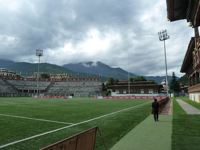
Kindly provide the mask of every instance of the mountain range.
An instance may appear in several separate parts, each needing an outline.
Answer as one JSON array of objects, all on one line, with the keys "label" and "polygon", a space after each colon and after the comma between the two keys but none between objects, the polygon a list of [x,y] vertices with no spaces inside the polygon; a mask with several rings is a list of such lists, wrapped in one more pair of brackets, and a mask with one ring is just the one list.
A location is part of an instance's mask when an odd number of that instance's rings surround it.
[{"label": "mountain range", "polygon": [[[65,73],[77,75],[86,76],[91,76],[96,75],[101,76],[103,80],[105,80],[110,77],[112,77],[121,80],[127,80],[129,74],[129,77],[132,77],[139,76],[135,73],[129,73],[121,68],[114,68],[99,61],[97,62],[88,61],[90,62],[72,63],[61,66],[55,64],[43,63],[40,64],[40,72],[50,73],[54,73],[56,74],[61,73]],[[16,62],[9,60],[0,59],[0,68],[6,68],[9,70],[14,71],[24,76],[28,76],[34,74],[32,73],[37,72],[38,67],[37,63],[17,62]],[[165,76],[145,76],[146,79],[156,81],[157,83],[161,83],[164,78],[165,80]]]},{"label": "mountain range", "polygon": [[[113,68],[103,63],[98,61],[99,62],[93,62],[89,61],[91,62],[84,62],[80,63],[68,64],[63,65],[65,68],[70,70],[74,72],[80,72],[89,74],[93,74],[105,77],[114,77],[114,78],[126,80],[128,78],[128,72],[120,68]],[[135,74],[131,73],[129,73],[130,76],[132,77],[136,76]]]},{"label": "mountain range", "polygon": [[[7,69],[15,72],[22,75],[23,76],[27,76],[31,75],[35,72],[37,72],[38,68],[38,63],[34,63],[20,62],[15,62],[13,61],[0,59],[0,68],[5,68]],[[41,63],[40,66],[40,72],[51,73],[68,73],[72,74],[73,72],[61,66],[56,65],[47,63]]]}]

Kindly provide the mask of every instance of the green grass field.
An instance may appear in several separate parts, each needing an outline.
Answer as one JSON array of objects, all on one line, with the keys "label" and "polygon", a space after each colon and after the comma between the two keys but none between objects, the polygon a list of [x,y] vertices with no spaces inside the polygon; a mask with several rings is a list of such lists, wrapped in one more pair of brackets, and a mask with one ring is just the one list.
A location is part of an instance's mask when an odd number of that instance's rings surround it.
[{"label": "green grass field", "polygon": [[[187,115],[183,109],[179,106],[175,99],[174,98],[173,109],[173,125],[172,144],[172,150],[200,150],[200,116],[198,115]],[[193,102],[187,98],[185,97],[186,98],[181,97],[181,99],[183,99],[187,102],[198,108],[199,107],[200,109],[200,104]]]},{"label": "green grass field", "polygon": [[[38,149],[70,136],[74,134],[95,126],[98,126],[101,132],[102,136],[97,135],[96,148],[97,150],[101,150],[105,149],[105,145],[108,148],[112,147],[118,140],[142,121],[150,114],[150,101],[146,100],[102,100],[90,99],[86,98],[65,100],[57,99],[47,99],[19,98],[0,98],[0,147],[6,144],[16,141],[34,136],[43,133],[64,127],[71,125],[73,126],[62,130],[27,140],[2,148],[3,149],[16,150],[14,149],[27,150],[33,150]],[[89,121],[88,120],[127,108],[132,107],[134,108],[124,111],[120,112]],[[83,123],[79,122],[88,121]],[[73,125],[71,124],[78,124],[79,125]],[[44,120],[37,120],[42,119]],[[58,122],[51,122],[56,121]]]}]

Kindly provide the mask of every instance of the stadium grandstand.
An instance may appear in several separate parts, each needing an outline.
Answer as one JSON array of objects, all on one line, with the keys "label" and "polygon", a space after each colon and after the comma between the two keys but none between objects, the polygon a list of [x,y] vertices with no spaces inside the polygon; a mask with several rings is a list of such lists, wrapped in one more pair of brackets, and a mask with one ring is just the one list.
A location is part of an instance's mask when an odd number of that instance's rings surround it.
[{"label": "stadium grandstand", "polygon": [[15,73],[16,72],[9,71],[5,69],[0,69],[0,96],[38,96],[43,97],[41,96],[48,97],[67,97],[71,96],[80,97],[84,97],[119,96],[156,96],[163,95],[163,85],[157,84],[151,81],[140,81],[136,82],[120,81],[113,85],[107,85],[106,93],[103,89],[103,84],[99,76],[94,76],[86,77],[73,75],[63,74],[53,74],[41,73],[38,81],[36,73],[32,75],[27,77],[23,77]]},{"label": "stadium grandstand", "polygon": [[18,94],[18,91],[10,85],[8,84],[6,80],[2,79],[0,79],[0,96],[14,96]]},{"label": "stadium grandstand", "polygon": [[67,76],[62,76],[59,74],[52,77],[48,79],[41,79],[37,82],[37,78],[24,77],[16,78],[16,73],[13,73],[8,71],[4,69],[1,70],[4,72],[8,72],[0,75],[0,96],[33,96],[38,94],[38,93],[43,96],[76,96],[80,97],[85,96],[97,96],[101,94],[102,88],[102,84],[99,77],[87,77]]},{"label": "stadium grandstand", "polygon": [[83,80],[85,81],[55,81],[39,81],[37,87],[37,81],[17,80],[9,80],[3,79],[5,80],[0,79],[0,96],[31,96],[36,95],[39,90],[40,95],[51,96],[95,96],[100,95],[101,91],[101,82],[99,81]]},{"label": "stadium grandstand", "polygon": [[51,85],[47,93],[47,95],[52,95],[69,96],[95,96],[100,95],[101,91],[101,82],[97,81],[92,81],[88,80],[86,81],[74,81],[56,82],[52,83],[52,87]]}]

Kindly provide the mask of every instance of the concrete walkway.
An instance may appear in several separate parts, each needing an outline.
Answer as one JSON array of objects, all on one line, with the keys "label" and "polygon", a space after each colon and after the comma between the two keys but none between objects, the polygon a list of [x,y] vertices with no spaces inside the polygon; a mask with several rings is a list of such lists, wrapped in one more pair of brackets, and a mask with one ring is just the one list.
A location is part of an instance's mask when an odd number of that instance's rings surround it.
[{"label": "concrete walkway", "polygon": [[113,150],[171,150],[171,144],[172,124],[172,116],[170,115],[160,115],[159,122],[154,122],[153,117],[151,114],[150,116],[146,118],[146,119],[133,129],[126,135],[117,143],[110,149]]},{"label": "concrete walkway", "polygon": [[183,100],[177,99],[177,101],[179,104],[187,114],[200,114],[200,110],[185,102]]}]

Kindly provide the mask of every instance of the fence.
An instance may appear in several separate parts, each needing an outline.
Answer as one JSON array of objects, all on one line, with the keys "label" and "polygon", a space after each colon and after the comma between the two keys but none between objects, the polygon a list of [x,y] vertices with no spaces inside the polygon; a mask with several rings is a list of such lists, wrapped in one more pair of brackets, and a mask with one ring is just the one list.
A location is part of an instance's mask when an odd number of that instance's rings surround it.
[{"label": "fence", "polygon": [[41,149],[42,150],[94,150],[95,146],[96,135],[98,127],[95,127],[88,130],[82,132],[69,138],[65,139],[54,144]]},{"label": "fence", "polygon": [[108,96],[106,97],[102,97],[105,99],[149,99],[153,100],[155,98],[159,100],[163,100],[162,99],[166,98],[166,96]]},{"label": "fence", "polygon": [[162,111],[168,102],[169,101],[169,97],[166,97],[164,98],[159,101],[158,100],[159,106],[159,112],[163,112]]}]

